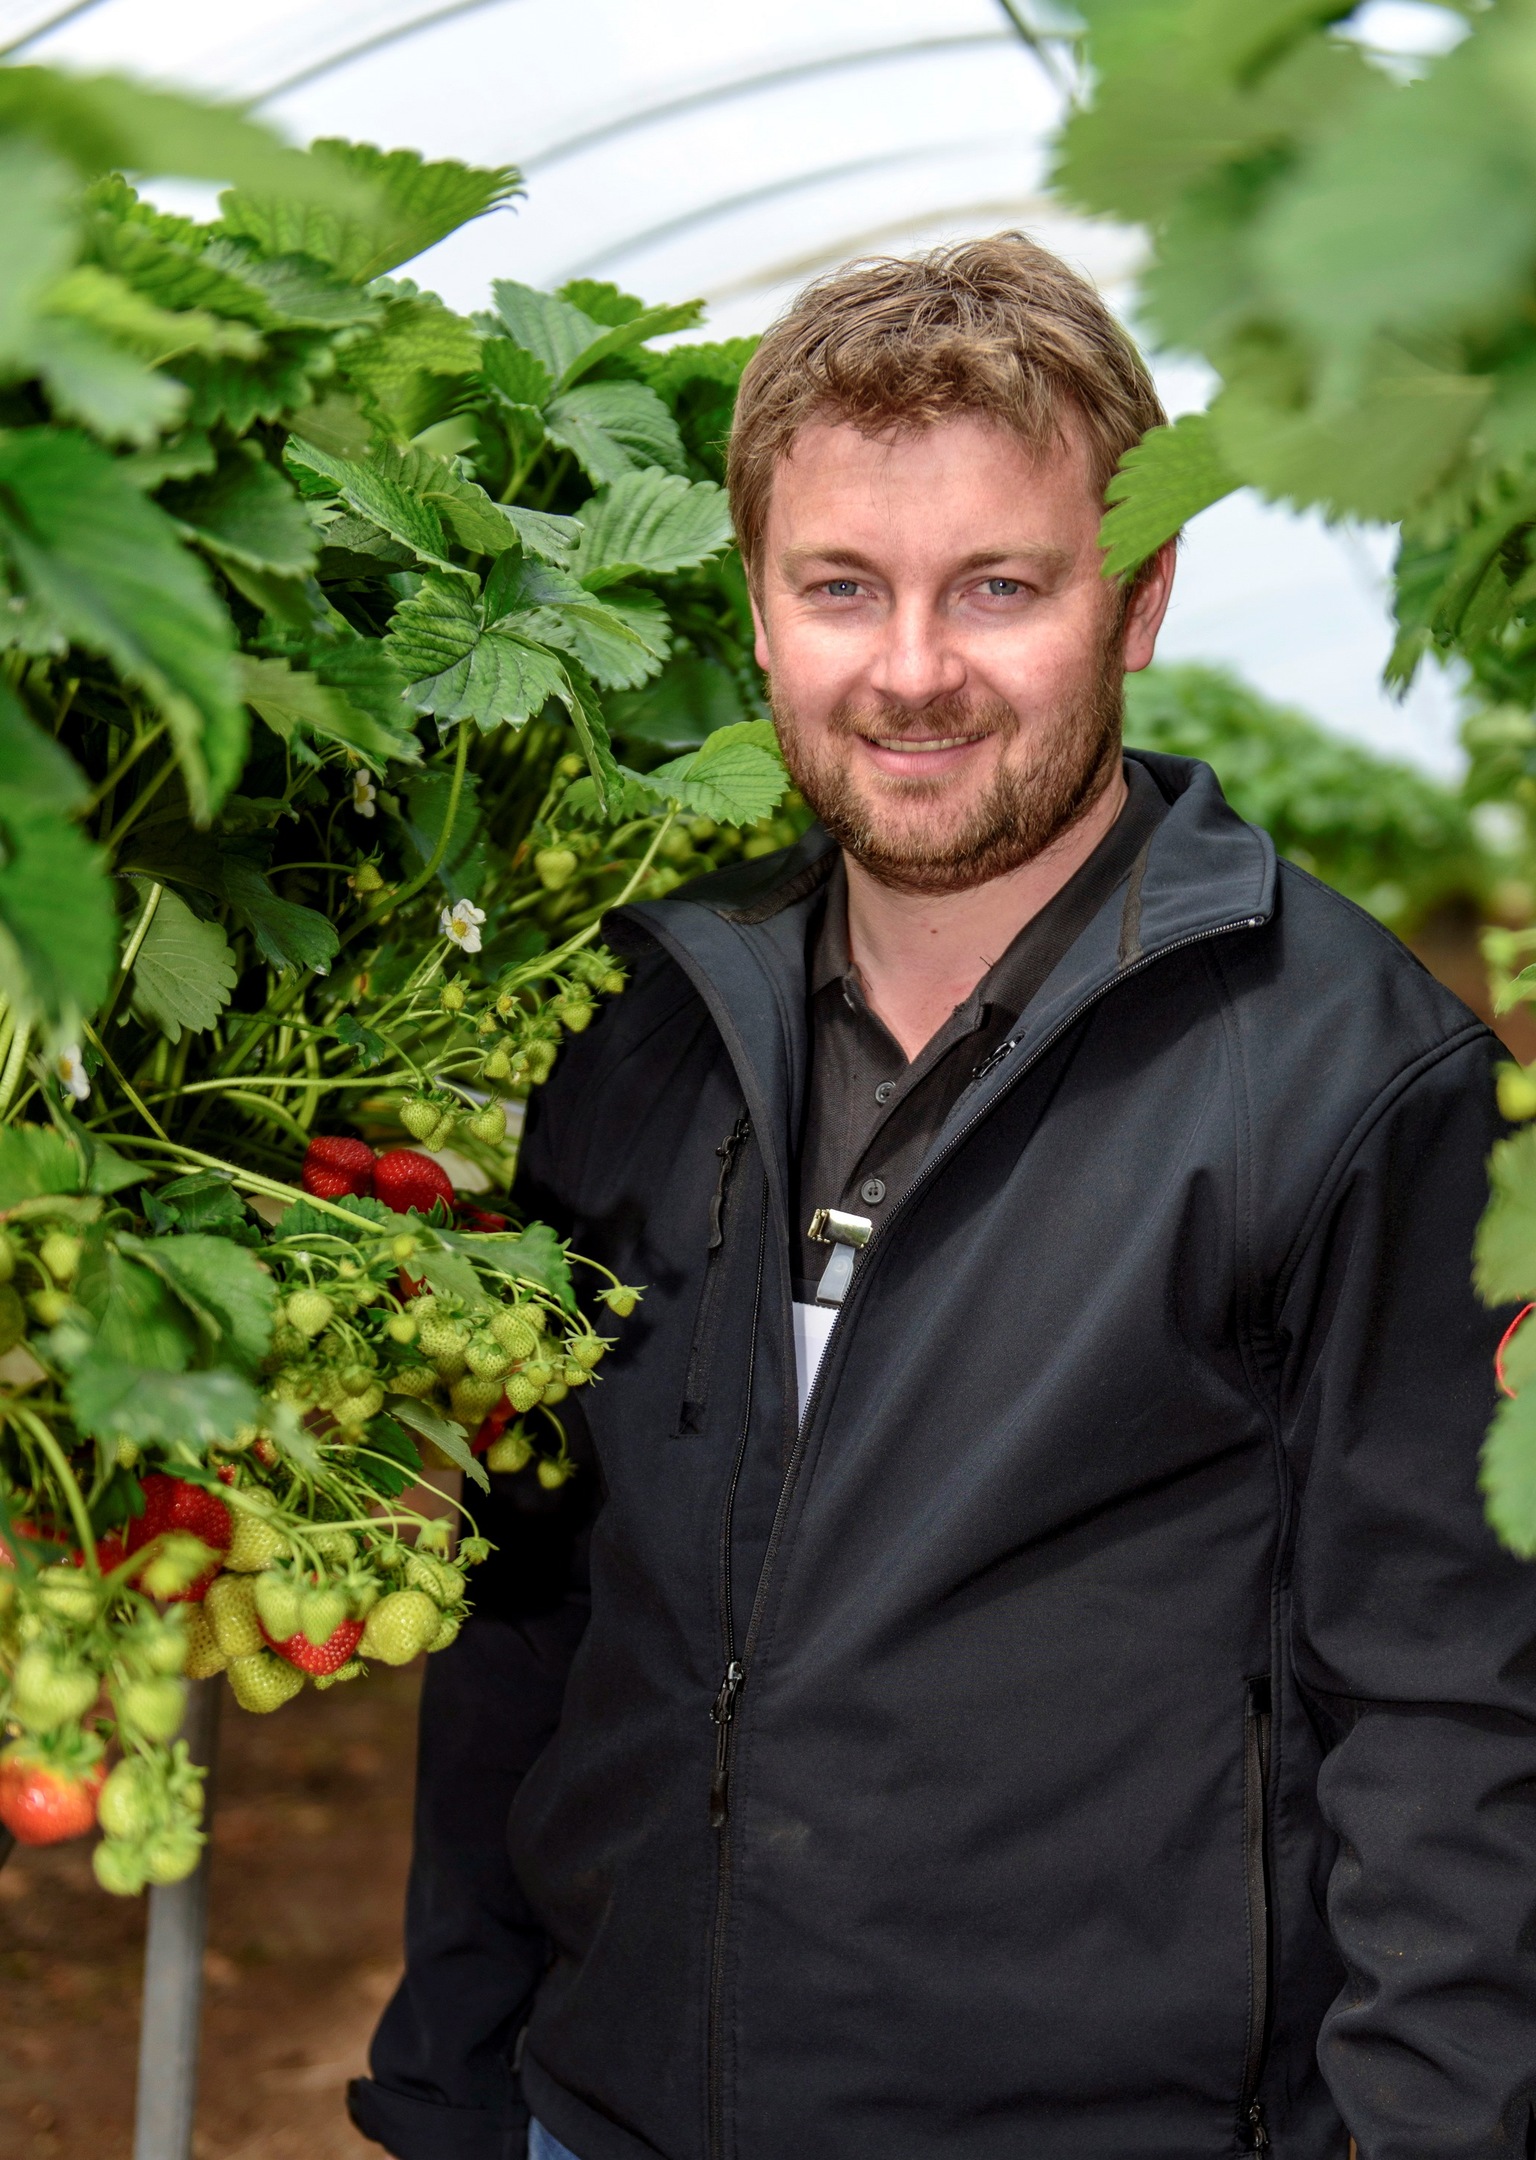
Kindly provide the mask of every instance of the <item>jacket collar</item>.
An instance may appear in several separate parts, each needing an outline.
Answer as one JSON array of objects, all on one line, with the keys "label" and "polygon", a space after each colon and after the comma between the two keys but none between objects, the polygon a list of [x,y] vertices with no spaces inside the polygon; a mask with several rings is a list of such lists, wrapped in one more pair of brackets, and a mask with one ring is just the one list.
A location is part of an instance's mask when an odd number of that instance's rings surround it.
[{"label": "jacket collar", "polygon": [[[704,998],[732,1058],[782,1212],[789,1187],[789,1149],[801,1126],[808,1059],[806,993],[809,941],[820,895],[836,859],[836,845],[820,826],[812,828],[793,849],[698,880],[673,896],[621,911],[672,956]],[[1136,868],[1058,964],[985,1074],[964,1095],[951,1118],[969,1122],[1073,1015],[1125,974],[1184,944],[1268,922],[1275,905],[1275,855],[1270,836],[1236,817],[1210,768],[1199,761],[1142,751],[1126,753],[1147,769],[1170,805]]]}]

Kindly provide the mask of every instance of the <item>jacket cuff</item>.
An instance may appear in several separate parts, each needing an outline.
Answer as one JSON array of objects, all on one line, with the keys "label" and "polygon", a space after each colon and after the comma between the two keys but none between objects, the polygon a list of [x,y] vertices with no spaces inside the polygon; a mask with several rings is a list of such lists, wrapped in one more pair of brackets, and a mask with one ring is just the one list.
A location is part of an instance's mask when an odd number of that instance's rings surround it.
[{"label": "jacket cuff", "polygon": [[515,2121],[483,2111],[422,2100],[390,2089],[369,2078],[355,2078],[348,2084],[347,2103],[350,2119],[361,2134],[380,2145],[397,2160],[524,2160],[528,2127],[527,2108],[517,2107]]}]

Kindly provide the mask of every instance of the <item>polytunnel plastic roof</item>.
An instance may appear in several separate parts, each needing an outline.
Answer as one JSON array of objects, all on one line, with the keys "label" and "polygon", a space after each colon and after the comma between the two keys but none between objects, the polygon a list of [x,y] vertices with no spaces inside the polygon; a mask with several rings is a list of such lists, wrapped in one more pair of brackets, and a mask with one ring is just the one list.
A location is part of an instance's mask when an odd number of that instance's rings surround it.
[{"label": "polytunnel plastic roof", "polygon": [[[1093,275],[1116,307],[1129,309],[1140,246],[1136,233],[1071,216],[1042,192],[1048,149],[1073,65],[1065,43],[1030,49],[1004,0],[558,0],[41,0],[0,0],[0,55],[88,69],[110,67],[248,102],[297,142],[331,133],[522,170],[527,197],[450,237],[410,270],[461,310],[479,305],[493,275],[551,286],[577,274],[610,278],[652,300],[705,297],[711,337],[760,330],[805,279],[858,253],[898,251],[1018,225]],[[1453,704],[1445,684],[1431,678],[1400,708],[1376,684],[1388,640],[1383,600],[1386,536],[1337,532],[1236,497],[1191,528],[1162,655],[1230,663],[1268,694],[1296,703],[1370,741],[1446,770],[1455,768]],[[1372,42],[1398,50],[1433,47],[1445,29],[1444,11],[1409,0],[1373,0],[1361,13]],[[1157,373],[1174,411],[1204,402],[1199,370],[1169,362]]]}]

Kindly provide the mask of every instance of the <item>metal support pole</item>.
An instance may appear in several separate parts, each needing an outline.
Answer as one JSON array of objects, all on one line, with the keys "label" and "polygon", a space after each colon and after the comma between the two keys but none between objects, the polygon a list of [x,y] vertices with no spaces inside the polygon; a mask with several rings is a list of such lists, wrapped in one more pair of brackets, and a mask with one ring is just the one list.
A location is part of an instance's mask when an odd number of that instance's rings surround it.
[{"label": "metal support pole", "polygon": [[[197,2085],[202,1983],[211,1845],[206,1845],[195,1873],[180,1882],[150,1890],[139,2055],[134,2160],[190,2160]],[[192,1682],[182,1733],[193,1761],[210,1767],[205,1793],[204,1828],[211,1827],[213,1775],[220,1694],[217,1678]]]}]

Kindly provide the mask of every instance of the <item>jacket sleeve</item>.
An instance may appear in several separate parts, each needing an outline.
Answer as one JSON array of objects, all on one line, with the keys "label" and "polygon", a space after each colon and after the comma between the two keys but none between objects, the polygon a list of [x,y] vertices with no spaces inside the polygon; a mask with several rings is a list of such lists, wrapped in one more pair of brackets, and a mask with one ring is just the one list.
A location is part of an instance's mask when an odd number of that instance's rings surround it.
[{"label": "jacket sleeve", "polygon": [[1281,1334],[1290,1347],[1288,1438],[1301,1493],[1294,1566],[1293,1667],[1325,1744],[1318,1801],[1339,1844],[1328,1887],[1328,1919],[1348,1977],[1322,2025],[1318,2059],[1363,2160],[1504,2160],[1527,2154],[1536,2082],[1536,1571],[1501,1549],[1485,1522],[1477,1484],[1478,1451],[1495,1405],[1492,1354],[1508,1317],[1483,1310],[1470,1288],[1470,1249],[1487,1193],[1486,1158],[1499,1133],[1490,1066],[1498,1047],[1482,1032],[1424,1060],[1386,1091],[1320,1200],[1283,1298]]},{"label": "jacket sleeve", "polygon": [[[520,1782],[556,1729],[569,1669],[587,1617],[585,1548],[596,1484],[584,1422],[574,1399],[561,1409],[578,1475],[551,1495],[529,1470],[493,1479],[490,1499],[470,1494],[476,1523],[496,1549],[469,1579],[473,1613],[453,1645],[427,1659],[421,1702],[413,1854],[407,1895],[404,1976],[375,2033],[368,2077],[352,2081],[348,2098],[353,2125],[400,2160],[523,2160],[528,2121],[513,2068],[517,2039],[546,1963],[546,1942],[513,1877],[507,1850],[507,1819]],[[514,1197],[525,1217],[563,1222],[546,1176],[530,1176],[534,1156],[548,1164],[548,1120],[533,1119]]]},{"label": "jacket sleeve", "polygon": [[[527,1473],[495,1481],[492,1502],[476,1508],[477,1521],[499,1550],[471,1579],[475,1610],[454,1645],[427,1660],[421,1699],[413,1855],[407,1894],[404,1976],[374,2035],[368,2078],[353,2081],[348,2105],[355,2127],[402,2160],[521,2160],[528,2121],[512,2072],[514,2046],[546,1961],[545,1941],[513,1878],[506,1843],[507,1819],[518,1785],[556,1728],[569,1665],[586,1623],[586,1599],[575,1519],[582,1501],[571,1485],[549,1497]],[[540,1499],[566,1502],[560,1511],[519,1506],[533,1495],[505,1491],[528,1482]]]}]

